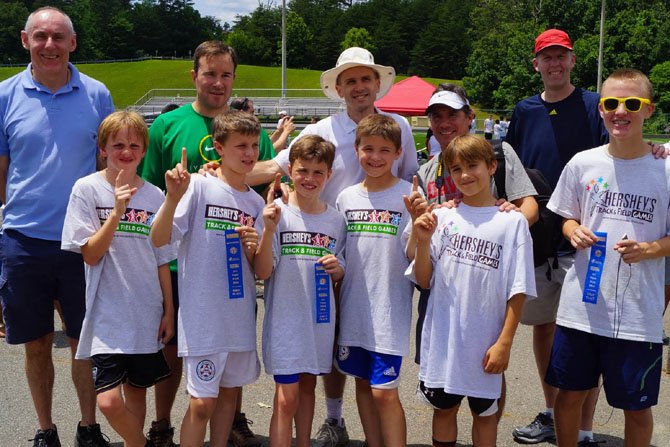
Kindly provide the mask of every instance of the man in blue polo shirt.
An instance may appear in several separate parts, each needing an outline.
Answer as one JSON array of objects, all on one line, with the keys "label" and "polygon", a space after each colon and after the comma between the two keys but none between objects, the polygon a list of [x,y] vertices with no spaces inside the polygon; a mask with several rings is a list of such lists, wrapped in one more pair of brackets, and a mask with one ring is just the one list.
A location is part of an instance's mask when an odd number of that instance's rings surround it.
[{"label": "man in blue polo shirt", "polygon": [[[54,334],[54,298],[60,301],[70,346],[74,357],[85,310],[85,286],[83,262],[80,255],[60,250],[61,233],[70,191],[75,181],[95,171],[96,163],[96,133],[98,125],[113,109],[111,95],[103,84],[80,73],[69,61],[69,54],[76,49],[76,35],[69,17],[56,8],[46,7],[35,10],[28,18],[21,36],[23,47],[30,52],[31,61],[26,70],[0,83],[0,199],[5,205],[1,254],[3,270],[0,279],[0,295],[4,309],[7,343],[25,345],[26,373],[39,425],[33,446],[61,446],[51,412],[54,377],[54,370],[51,351]],[[75,436],[75,446],[109,446],[95,421],[95,399],[90,362],[73,359],[72,375],[83,415]]]}]

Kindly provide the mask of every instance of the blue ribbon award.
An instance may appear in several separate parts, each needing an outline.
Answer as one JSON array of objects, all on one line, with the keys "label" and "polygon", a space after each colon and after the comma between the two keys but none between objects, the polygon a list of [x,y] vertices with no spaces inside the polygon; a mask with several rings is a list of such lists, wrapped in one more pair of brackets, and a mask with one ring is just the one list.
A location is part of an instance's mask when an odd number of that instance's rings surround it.
[{"label": "blue ribbon award", "polygon": [[585,281],[582,301],[586,303],[597,304],[598,292],[605,260],[606,252],[607,233],[601,232],[594,232],[598,239],[596,243],[591,248]]},{"label": "blue ribbon award", "polygon": [[330,277],[323,267],[320,263],[315,263],[315,298],[316,296],[315,308],[316,322],[317,324],[330,322]]},{"label": "blue ribbon award", "polygon": [[238,299],[244,297],[243,275],[242,264],[242,253],[240,235],[234,230],[225,230],[226,261],[228,278],[228,290],[230,299]]}]

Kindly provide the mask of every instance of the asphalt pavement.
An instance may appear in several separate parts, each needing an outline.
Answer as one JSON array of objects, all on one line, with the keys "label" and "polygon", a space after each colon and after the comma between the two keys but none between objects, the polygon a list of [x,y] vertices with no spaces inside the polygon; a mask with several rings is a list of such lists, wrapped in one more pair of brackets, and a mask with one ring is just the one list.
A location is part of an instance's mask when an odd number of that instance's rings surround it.
[{"label": "asphalt pavement", "polygon": [[[542,395],[532,352],[532,330],[528,327],[520,326],[515,339],[510,366],[506,374],[508,387],[507,405],[499,426],[497,445],[501,447],[520,446],[511,437],[513,426],[528,424],[544,406]],[[0,342],[0,447],[17,447],[33,445],[27,440],[33,437],[37,424],[23,368],[24,356],[22,346],[12,346]],[[59,331],[56,335],[53,353],[56,373],[53,406],[54,421],[57,425],[63,446],[72,446],[79,415],[78,406],[70,376],[69,348],[63,333]],[[418,369],[411,359],[405,359],[401,372],[400,396],[407,416],[408,444],[412,446],[431,446],[431,411],[415,397]],[[266,446],[274,388],[272,378],[262,372],[260,379],[252,385],[245,387],[243,409],[249,419],[253,421],[252,430],[263,438]],[[623,446],[624,420],[622,412],[609,407],[602,392],[594,418],[595,440],[605,440],[603,447]],[[665,347],[660,402],[654,409],[655,424],[652,445],[659,447],[670,447],[670,375],[668,369],[667,349]],[[355,404],[353,380],[348,380],[345,397],[344,415],[352,442],[352,447],[360,447],[364,439]],[[463,405],[459,415],[458,447],[471,445],[471,418],[467,405]],[[173,424],[177,426],[176,440],[178,437],[178,428],[187,406],[188,398],[182,386],[172,412]],[[325,417],[325,404],[320,382],[318,386],[312,437]],[[114,447],[122,447],[119,436],[111,429],[102,415],[98,411],[98,418],[103,430],[111,439]],[[147,419],[153,416],[153,390],[149,390]],[[260,336],[263,306],[259,302],[258,331]],[[666,314],[665,323],[666,331],[670,334],[670,319]],[[540,447],[551,443],[540,443]],[[414,342],[412,339],[412,359]],[[260,354],[260,337],[258,347]]]}]

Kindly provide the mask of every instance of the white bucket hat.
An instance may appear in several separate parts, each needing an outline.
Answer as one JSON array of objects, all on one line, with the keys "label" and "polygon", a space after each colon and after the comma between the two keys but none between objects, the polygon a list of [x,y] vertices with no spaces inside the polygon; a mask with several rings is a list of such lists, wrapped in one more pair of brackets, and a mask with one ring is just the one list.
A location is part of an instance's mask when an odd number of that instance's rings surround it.
[{"label": "white bucket hat", "polygon": [[321,88],[325,95],[334,100],[340,100],[342,99],[337,92],[336,87],[337,77],[344,71],[350,68],[360,66],[364,66],[372,68],[379,74],[380,82],[380,88],[376,98],[378,100],[388,93],[394,82],[395,78],[395,71],[393,67],[375,64],[373,55],[367,50],[359,47],[350,47],[341,53],[334,68],[328,70],[323,72],[320,79]]}]

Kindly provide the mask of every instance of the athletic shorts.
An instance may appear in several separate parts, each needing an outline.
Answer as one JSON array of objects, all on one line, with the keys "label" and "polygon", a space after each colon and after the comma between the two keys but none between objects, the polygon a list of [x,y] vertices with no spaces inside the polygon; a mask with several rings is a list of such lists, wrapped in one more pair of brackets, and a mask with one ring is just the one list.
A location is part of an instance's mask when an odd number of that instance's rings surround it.
[{"label": "athletic shorts", "polygon": [[[442,388],[427,388],[423,381],[419,381],[416,393],[419,399],[434,409],[439,410],[447,410],[455,407],[459,405],[465,396],[447,393]],[[495,415],[498,410],[498,399],[490,399],[468,396],[468,404],[471,411],[478,416],[483,417]]]},{"label": "athletic shorts", "polygon": [[0,242],[0,258],[2,262],[2,272],[0,276],[0,297],[2,301],[6,326],[6,341],[10,344],[21,344],[36,340],[54,331],[54,300],[59,299],[66,328],[66,336],[78,340],[85,312],[85,282],[83,258],[80,254],[61,250],[61,242],[37,239],[28,237],[15,230],[5,230]]},{"label": "athletic shorts", "polygon": [[546,383],[563,390],[584,391],[598,386],[599,376],[603,376],[603,385],[608,403],[613,407],[625,410],[641,410],[656,405],[658,400],[662,362],[662,344],[610,338],[557,325],[549,365],[545,379]]},{"label": "athletic shorts", "polygon": [[187,356],[183,358],[184,369],[187,382],[187,390],[190,395],[196,398],[216,398],[219,393],[219,388],[231,388],[244,386],[254,382],[260,376],[260,364],[256,350],[241,352],[223,352],[201,356]]},{"label": "athletic shorts", "polygon": [[399,385],[399,377],[402,360],[402,356],[387,354],[373,352],[360,347],[355,347],[339,346],[336,361],[336,367],[344,374],[350,375],[363,380],[369,380],[371,388],[386,389],[396,389]]},{"label": "athletic shorts", "polygon": [[91,357],[92,369],[95,389],[97,394],[107,391],[123,383],[127,383],[138,388],[147,388],[170,376],[170,370],[161,350],[156,353],[146,354],[98,354]]},{"label": "athletic shorts", "polygon": [[415,338],[415,363],[420,364],[421,341],[422,337],[422,330],[426,314],[427,307],[428,301],[430,294],[430,289],[420,289],[420,293],[418,303],[418,315],[416,327]]},{"label": "athletic shorts", "polygon": [[178,339],[178,314],[179,306],[178,283],[178,272],[170,270],[172,289],[172,297],[174,309],[174,334],[172,338],[168,341],[167,345],[171,345],[176,346]]},{"label": "athletic shorts", "polygon": [[554,322],[556,318],[562,286],[567,272],[572,266],[574,262],[574,255],[558,256],[558,268],[551,270],[551,278],[547,279],[547,271],[548,265],[544,264],[535,268],[535,275],[537,295],[537,299],[527,300],[524,304],[520,322],[525,325],[539,325]]}]

